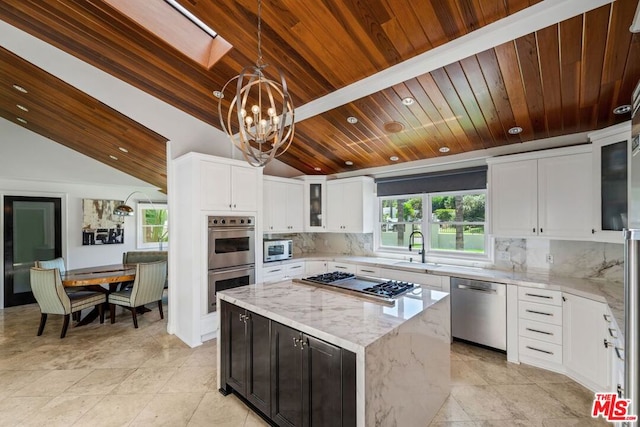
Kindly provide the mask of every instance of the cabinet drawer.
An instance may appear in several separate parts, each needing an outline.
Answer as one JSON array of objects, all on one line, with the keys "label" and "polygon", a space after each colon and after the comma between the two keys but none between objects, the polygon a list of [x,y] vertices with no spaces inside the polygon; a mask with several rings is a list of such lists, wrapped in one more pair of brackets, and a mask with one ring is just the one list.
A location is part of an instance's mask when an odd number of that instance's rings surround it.
[{"label": "cabinet drawer", "polygon": [[562,306],[557,306],[541,304],[525,301],[519,301],[519,319],[526,319],[558,325],[562,325]]},{"label": "cabinet drawer", "polygon": [[386,269],[381,269],[381,277],[388,279],[410,282],[426,286],[435,289],[442,289],[443,279],[448,282],[449,278],[444,276],[434,275],[426,273],[416,273],[402,270]]},{"label": "cabinet drawer", "polygon": [[380,268],[378,267],[365,266],[357,265],[356,268],[356,275],[380,277]]},{"label": "cabinet drawer", "polygon": [[521,337],[525,337],[560,345],[562,345],[562,326],[539,322],[526,319],[519,319],[519,334]]},{"label": "cabinet drawer", "polygon": [[519,300],[523,301],[527,301],[539,303],[544,304],[549,304],[558,306],[562,306],[561,292],[557,291],[553,291],[544,289],[523,287],[518,287]]},{"label": "cabinet drawer", "polygon": [[562,346],[546,342],[519,336],[519,353],[521,357],[527,357],[539,359],[558,364],[562,364],[563,360],[562,355]]},{"label": "cabinet drawer", "polygon": [[328,263],[328,272],[332,272],[337,271],[346,272],[356,274],[356,266],[352,264],[351,264],[336,262],[332,261]]},{"label": "cabinet drawer", "polygon": [[284,274],[285,270],[285,266],[281,265],[276,266],[268,267],[263,268],[263,274],[264,276],[271,275]]},{"label": "cabinet drawer", "polygon": [[286,269],[285,268],[286,276],[289,277],[296,277],[301,276],[305,274],[305,263],[303,262],[299,262],[297,263],[289,264],[285,265]]}]

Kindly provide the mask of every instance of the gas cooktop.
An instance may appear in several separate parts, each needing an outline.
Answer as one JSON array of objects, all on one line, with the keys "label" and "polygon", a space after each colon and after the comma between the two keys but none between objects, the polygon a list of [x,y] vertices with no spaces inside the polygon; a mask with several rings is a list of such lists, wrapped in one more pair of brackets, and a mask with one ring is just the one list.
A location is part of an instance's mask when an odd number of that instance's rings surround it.
[{"label": "gas cooktop", "polygon": [[380,302],[390,305],[394,305],[397,297],[414,289],[417,285],[407,282],[366,277],[360,277],[350,273],[336,271],[300,279],[294,279],[295,282],[330,288]]}]

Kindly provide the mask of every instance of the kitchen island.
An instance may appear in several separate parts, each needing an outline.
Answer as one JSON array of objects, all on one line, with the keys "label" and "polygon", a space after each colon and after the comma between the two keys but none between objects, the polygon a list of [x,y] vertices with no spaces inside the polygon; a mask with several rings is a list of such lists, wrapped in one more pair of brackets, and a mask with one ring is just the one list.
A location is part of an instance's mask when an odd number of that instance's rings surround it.
[{"label": "kitchen island", "polygon": [[[354,390],[352,413],[335,422],[324,419],[325,425],[390,426],[424,426],[433,418],[449,394],[450,388],[450,302],[448,293],[419,287],[397,298],[392,307],[326,289],[285,281],[266,285],[258,284],[222,291],[217,294],[218,305],[246,310],[231,319],[263,319],[253,332],[262,331],[260,336],[252,337],[264,345],[265,334],[269,334],[269,356],[254,354],[259,359],[251,380],[257,382],[244,391],[252,404],[252,390],[266,390],[255,406],[271,419],[278,419],[283,405],[289,406],[278,393],[280,377],[277,368],[279,354],[284,351],[277,339],[282,328],[288,328],[298,333],[289,343],[302,351],[313,342],[319,342],[338,349],[341,353],[342,382],[339,391],[348,395],[341,398],[343,402],[350,402],[350,393]],[[220,319],[218,342],[218,386],[223,393],[233,389],[243,395],[229,378],[230,362],[238,364],[242,358],[229,352],[231,336],[228,319]],[[273,368],[265,375],[256,375],[266,363]],[[355,366],[355,376],[350,376],[350,359]],[[310,375],[324,375],[310,368]],[[302,385],[306,391],[313,388]],[[354,388],[348,381],[355,381]],[[290,399],[299,399],[294,394]]]}]

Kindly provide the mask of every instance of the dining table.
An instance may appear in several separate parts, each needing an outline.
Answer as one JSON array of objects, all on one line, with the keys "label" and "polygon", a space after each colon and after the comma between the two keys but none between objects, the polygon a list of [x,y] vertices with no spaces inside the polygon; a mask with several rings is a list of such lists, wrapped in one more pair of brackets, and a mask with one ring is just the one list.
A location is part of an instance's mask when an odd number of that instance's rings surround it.
[{"label": "dining table", "polygon": [[[116,291],[118,286],[122,283],[130,282],[135,279],[136,271],[136,264],[113,264],[111,265],[106,265],[69,270],[61,275],[61,280],[64,287],[71,288],[83,288],[94,291],[108,293]],[[82,326],[93,322],[99,315],[98,309],[94,309],[76,324],[76,326]]]}]

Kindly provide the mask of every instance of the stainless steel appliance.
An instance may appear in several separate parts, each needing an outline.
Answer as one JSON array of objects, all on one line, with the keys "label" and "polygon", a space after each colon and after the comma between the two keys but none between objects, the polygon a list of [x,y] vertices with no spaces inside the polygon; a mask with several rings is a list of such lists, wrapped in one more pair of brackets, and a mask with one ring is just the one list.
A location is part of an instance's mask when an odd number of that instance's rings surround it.
[{"label": "stainless steel appliance", "polygon": [[417,286],[413,283],[392,280],[380,279],[369,277],[357,276],[351,273],[336,271],[300,279],[293,279],[294,282],[335,290],[364,298],[370,300],[388,305],[395,305],[395,298],[412,290]]},{"label": "stainless steel appliance", "polygon": [[208,218],[208,246],[209,250],[208,259],[208,269],[225,268],[235,266],[250,264],[255,264],[255,217],[228,217],[212,216]]},{"label": "stainless steel appliance", "polygon": [[506,352],[506,285],[475,280],[451,277],[451,328],[453,337],[501,350]]},{"label": "stainless steel appliance", "polygon": [[267,239],[263,241],[263,261],[268,262],[291,259],[293,256],[293,241],[289,239]]},{"label": "stainless steel appliance", "polygon": [[236,217],[232,216],[210,216],[208,220],[208,312],[216,311],[216,293],[221,290],[228,289],[255,283],[255,218],[251,216]]},{"label": "stainless steel appliance", "polygon": [[640,300],[640,81],[634,90],[632,100],[632,134],[630,170],[629,229],[624,231],[625,241],[624,256],[625,270],[624,277],[625,341],[624,354],[625,372],[623,390],[624,398],[630,400],[629,414],[640,414]]}]

